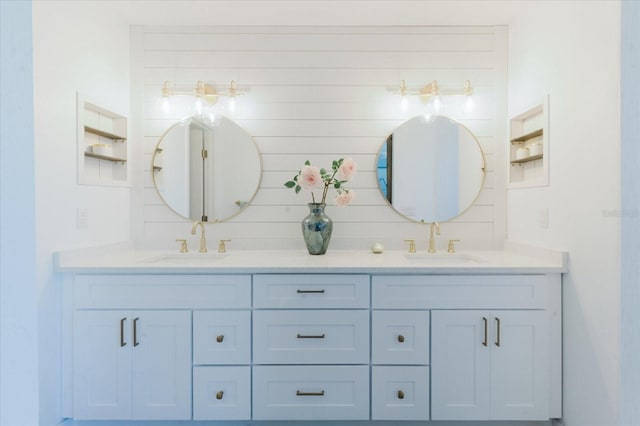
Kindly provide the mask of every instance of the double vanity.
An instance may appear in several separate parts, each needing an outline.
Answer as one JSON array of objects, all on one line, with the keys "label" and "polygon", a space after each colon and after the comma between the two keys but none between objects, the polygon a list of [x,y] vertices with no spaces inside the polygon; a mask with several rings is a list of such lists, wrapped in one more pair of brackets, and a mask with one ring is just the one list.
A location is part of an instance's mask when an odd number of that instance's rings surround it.
[{"label": "double vanity", "polygon": [[561,274],[566,271],[566,254],[507,244],[504,250],[451,253],[332,251],[323,256],[311,256],[302,251],[232,251],[228,253],[178,253],[123,246],[61,253],[56,257],[58,270],[63,273],[63,408],[65,417],[81,420],[371,420],[544,420],[561,417]]}]

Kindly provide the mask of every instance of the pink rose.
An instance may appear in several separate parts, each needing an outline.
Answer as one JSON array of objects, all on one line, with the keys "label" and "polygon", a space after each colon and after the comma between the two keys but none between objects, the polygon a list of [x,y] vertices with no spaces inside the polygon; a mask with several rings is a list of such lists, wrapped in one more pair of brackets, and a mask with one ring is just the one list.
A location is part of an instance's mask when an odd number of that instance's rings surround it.
[{"label": "pink rose", "polygon": [[339,193],[336,197],[334,201],[335,201],[336,206],[341,207],[345,206],[351,203],[355,197],[355,192],[352,190],[344,190]]},{"label": "pink rose", "polygon": [[298,182],[301,187],[308,190],[316,188],[321,188],[325,185],[321,178],[319,168],[312,166],[304,166],[300,173],[300,176]]},{"label": "pink rose", "polygon": [[357,171],[357,165],[353,159],[349,158],[345,158],[342,163],[339,169],[339,174],[341,178],[348,181],[352,179],[355,175]]}]

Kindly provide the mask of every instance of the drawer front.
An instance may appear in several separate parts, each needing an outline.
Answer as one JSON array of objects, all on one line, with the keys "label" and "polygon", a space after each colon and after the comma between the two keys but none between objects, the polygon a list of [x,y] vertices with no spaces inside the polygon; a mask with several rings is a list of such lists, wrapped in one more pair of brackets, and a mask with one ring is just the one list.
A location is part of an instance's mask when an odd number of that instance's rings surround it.
[{"label": "drawer front", "polygon": [[365,364],[369,362],[369,311],[332,310],[328,311],[294,311],[254,311],[253,322],[253,358],[255,364]]},{"label": "drawer front", "polygon": [[510,309],[545,309],[548,299],[547,293],[548,283],[546,276],[540,275],[463,275],[459,276],[451,275],[418,275],[412,276],[394,275],[382,276],[372,276],[372,304],[375,309],[445,309],[468,308],[491,309],[499,308]]},{"label": "drawer front", "polygon": [[254,275],[254,307],[259,308],[365,308],[369,308],[369,275],[330,274],[277,274],[273,275]]},{"label": "drawer front", "polygon": [[77,275],[74,280],[75,309],[91,308],[140,309],[147,308],[181,308],[204,309],[220,308],[224,309],[251,308],[251,275]]},{"label": "drawer front", "polygon": [[193,420],[249,420],[251,416],[251,374],[250,367],[193,367]]},{"label": "drawer front", "polygon": [[251,313],[247,311],[194,311],[193,316],[193,339],[194,345],[193,360],[194,364],[249,364],[251,360]]},{"label": "drawer front", "polygon": [[424,366],[402,367],[392,367],[374,366],[372,372],[372,420],[429,420],[429,367]]},{"label": "drawer front", "polygon": [[424,365],[429,364],[429,313],[425,311],[374,311],[372,315],[372,364],[405,364]]},{"label": "drawer front", "polygon": [[369,370],[367,366],[255,366],[253,372],[253,416],[255,420],[365,420],[369,418]]}]

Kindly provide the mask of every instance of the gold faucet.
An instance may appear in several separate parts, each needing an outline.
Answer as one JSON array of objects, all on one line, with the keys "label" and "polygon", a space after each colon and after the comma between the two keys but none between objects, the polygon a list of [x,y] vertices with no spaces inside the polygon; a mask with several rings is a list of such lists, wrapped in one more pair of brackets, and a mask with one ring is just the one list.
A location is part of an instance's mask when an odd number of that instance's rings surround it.
[{"label": "gold faucet", "polygon": [[440,227],[438,223],[436,222],[432,222],[430,226],[430,235],[428,248],[428,252],[430,253],[434,253],[436,252],[435,248],[434,229],[435,229],[437,235],[440,235]]},{"label": "gold faucet", "polygon": [[415,240],[411,239],[404,240],[404,241],[409,243],[408,253],[415,253],[416,251],[416,249]]},{"label": "gold faucet", "polygon": [[232,241],[229,239],[221,239],[220,241],[219,239],[218,252],[219,253],[226,253],[226,247],[225,243]]},{"label": "gold faucet", "polygon": [[207,251],[206,245],[205,230],[205,225],[204,223],[200,221],[196,221],[193,225],[191,232],[192,235],[195,235],[197,226],[200,225],[201,227],[201,233],[200,242],[199,253],[206,253]]}]

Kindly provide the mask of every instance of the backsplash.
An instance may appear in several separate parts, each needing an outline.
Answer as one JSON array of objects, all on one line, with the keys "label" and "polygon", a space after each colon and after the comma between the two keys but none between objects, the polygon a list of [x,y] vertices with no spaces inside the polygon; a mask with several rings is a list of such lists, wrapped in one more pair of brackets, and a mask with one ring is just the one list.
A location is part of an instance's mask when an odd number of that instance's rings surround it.
[{"label": "backsplash", "polygon": [[381,241],[389,248],[402,248],[406,238],[416,239],[419,250],[426,249],[428,226],[406,220],[389,206],[377,187],[376,156],[379,148],[391,132],[410,117],[423,113],[423,107],[417,100],[403,112],[397,92],[401,79],[411,88],[418,89],[435,79],[443,86],[458,86],[470,79],[474,87],[475,109],[467,113],[460,103],[448,104],[442,113],[461,122],[477,136],[485,155],[487,172],[482,191],[472,207],[453,221],[442,224],[442,235],[438,240],[439,250],[446,246],[446,239],[461,239],[460,249],[490,247],[493,241],[503,239],[505,230],[504,169],[496,166],[505,145],[506,32],[499,27],[132,27],[132,80],[134,109],[137,100],[141,120],[132,119],[134,136],[139,135],[144,144],[134,149],[134,213],[132,234],[134,239],[168,241],[189,236],[191,224],[165,206],[155,190],[151,173],[151,157],[159,138],[167,128],[184,116],[185,111],[163,112],[160,105],[162,84],[166,79],[180,85],[194,85],[198,79],[215,86],[218,91],[226,90],[233,79],[246,94],[238,99],[235,114],[229,116],[252,135],[261,153],[263,171],[259,190],[248,208],[227,222],[210,224],[206,231],[212,249],[216,239],[231,238],[230,248],[304,248],[299,222],[308,213],[309,193],[296,194],[283,186],[308,159],[314,164],[327,167],[338,157],[351,157],[359,164],[359,172],[350,185],[358,194],[350,206],[342,208],[329,205],[326,212],[335,221],[331,248],[367,248],[375,241]]}]

